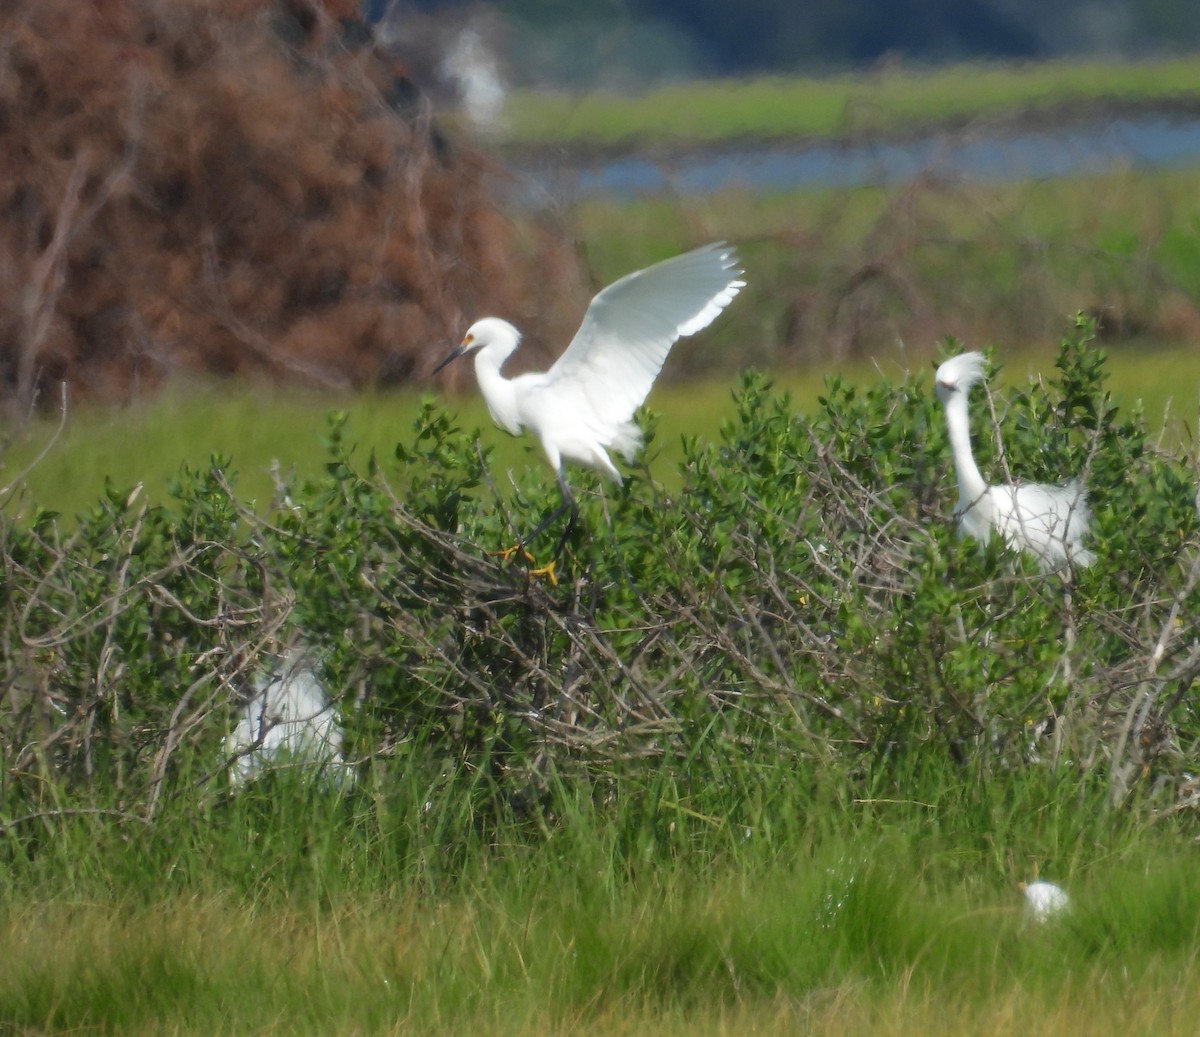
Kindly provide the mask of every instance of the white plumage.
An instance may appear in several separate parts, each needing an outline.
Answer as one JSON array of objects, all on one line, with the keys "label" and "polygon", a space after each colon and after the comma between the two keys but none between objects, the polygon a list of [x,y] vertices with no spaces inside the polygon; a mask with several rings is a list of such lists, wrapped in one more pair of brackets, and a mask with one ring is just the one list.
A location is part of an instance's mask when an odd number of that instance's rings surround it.
[{"label": "white plumage", "polygon": [[960,535],[970,535],[985,543],[995,529],[1010,547],[1034,554],[1045,571],[1060,569],[1069,564],[1086,567],[1096,561],[1094,553],[1082,546],[1091,518],[1084,486],[1076,479],[1059,486],[1039,483],[988,485],[975,462],[970,443],[968,398],[971,387],[985,379],[985,358],[981,352],[968,352],[948,359],[936,370],[936,392],[943,403],[959,487],[959,497],[955,510]]},{"label": "white plumage", "polygon": [[254,692],[243,709],[236,727],[226,740],[225,750],[233,759],[230,765],[230,777],[235,784],[243,784],[273,766],[304,763],[341,778],[350,777],[342,756],[343,735],[336,712],[304,652],[294,650],[285,654],[272,670],[256,678]]},{"label": "white plumage", "polygon": [[1032,919],[1039,922],[1045,922],[1068,909],[1070,901],[1065,891],[1053,883],[1041,880],[1028,883],[1018,883],[1018,888],[1024,895],[1027,915]]},{"label": "white plumage", "polygon": [[565,500],[562,507],[522,542],[527,542],[570,507],[574,522],[574,504],[562,467],[566,460],[591,468],[619,484],[623,479],[607,452],[614,448],[630,462],[642,444],[642,433],[631,418],[646,398],[673,344],[681,337],[692,335],[709,325],[744,286],[734,251],[721,242],[703,247],[623,277],[594,297],[572,342],[548,371],[507,378],[500,373],[503,363],[518,347],[521,333],[507,321],[489,316],[470,326],[461,344],[435,368],[434,374],[459,356],[474,352],[476,377],[494,422],[515,436],[526,430],[537,436],[556,475]]}]

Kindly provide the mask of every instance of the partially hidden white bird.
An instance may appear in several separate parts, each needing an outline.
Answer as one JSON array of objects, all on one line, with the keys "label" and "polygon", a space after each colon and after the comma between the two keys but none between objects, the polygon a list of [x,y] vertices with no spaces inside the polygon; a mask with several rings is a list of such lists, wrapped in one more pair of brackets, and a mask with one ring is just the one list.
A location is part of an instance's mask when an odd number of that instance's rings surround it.
[{"label": "partially hidden white bird", "polygon": [[642,444],[642,432],[631,418],[646,398],[674,342],[705,329],[745,286],[734,250],[716,242],[627,275],[595,295],[572,342],[548,371],[505,378],[500,368],[520,344],[520,331],[503,319],[488,316],[471,325],[460,345],[434,368],[435,374],[458,357],[474,352],[476,377],[494,422],[514,436],[527,429],[538,438],[556,476],[564,502],[512,550],[520,550],[566,512],[571,514],[548,565],[531,571],[555,582],[554,565],[577,519],[577,507],[564,473],[566,460],[593,469],[619,485],[623,478],[607,452],[614,448],[631,462]]},{"label": "partially hidden white bird", "polygon": [[1027,915],[1035,921],[1045,922],[1067,910],[1070,904],[1069,897],[1063,889],[1051,882],[1039,880],[1028,883],[1019,882],[1017,888],[1024,895]]},{"label": "partially hidden white bird", "polygon": [[1062,485],[1036,483],[988,485],[974,460],[970,440],[968,401],[970,389],[985,378],[985,358],[981,352],[967,352],[944,361],[935,373],[937,395],[943,402],[960,495],[954,511],[960,536],[968,534],[985,543],[993,531],[997,531],[1011,548],[1026,551],[1036,557],[1044,571],[1060,570],[1068,565],[1087,566],[1095,562],[1095,554],[1082,545],[1092,520],[1085,488],[1076,478]]},{"label": "partially hidden white bird", "polygon": [[243,785],[275,766],[303,765],[340,785],[353,784],[353,774],[342,757],[343,734],[334,706],[316,675],[313,662],[303,650],[292,648],[256,678],[254,690],[242,710],[237,725],[226,739],[225,748],[230,758],[229,775],[233,785]]}]

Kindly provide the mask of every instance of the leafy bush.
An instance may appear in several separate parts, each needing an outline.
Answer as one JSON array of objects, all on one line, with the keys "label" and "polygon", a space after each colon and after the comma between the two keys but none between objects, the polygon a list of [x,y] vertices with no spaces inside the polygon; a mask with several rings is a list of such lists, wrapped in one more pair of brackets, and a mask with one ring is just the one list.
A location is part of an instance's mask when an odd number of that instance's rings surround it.
[{"label": "leafy bush", "polygon": [[283,647],[301,643],[317,654],[347,730],[346,752],[359,772],[348,820],[359,850],[428,872],[431,847],[448,867],[466,848],[604,827],[618,860],[666,849],[728,854],[805,838],[818,817],[932,816],[943,829],[1028,835],[1057,811],[1056,839],[1082,838],[1097,825],[1192,814],[1198,789],[1190,773],[1199,726],[1188,692],[1200,666],[1196,624],[1200,562],[1192,464],[1154,448],[1141,415],[1119,415],[1105,390],[1103,360],[1083,326],[1062,344],[1056,376],[1005,396],[978,397],[973,411],[975,452],[992,479],[1086,477],[1095,508],[1095,567],[1053,577],[999,547],[957,540],[950,516],[955,491],[942,413],[925,375],[860,391],[833,379],[816,415],[800,416],[762,375],[745,375],[718,443],[686,442],[683,491],[672,499],[637,474],[617,493],[597,493],[576,473],[582,514],[553,585],[495,554],[558,502],[553,481],[540,467],[518,478],[510,496],[498,492],[485,453],[431,401],[393,463],[355,458],[343,418],[331,419],[327,476],[306,486],[282,486],[266,515],[248,508],[219,458],[207,472],[182,472],[170,508],[139,506],[136,494],[114,487],[69,537],[49,514],[4,529],[3,657],[8,691],[0,725],[4,758],[0,824],[10,859],[37,860],[61,825],[120,819],[179,866],[178,845],[151,837],[167,816],[205,817],[210,840],[256,831],[296,800],[288,784],[233,792],[221,743],[243,690]]}]

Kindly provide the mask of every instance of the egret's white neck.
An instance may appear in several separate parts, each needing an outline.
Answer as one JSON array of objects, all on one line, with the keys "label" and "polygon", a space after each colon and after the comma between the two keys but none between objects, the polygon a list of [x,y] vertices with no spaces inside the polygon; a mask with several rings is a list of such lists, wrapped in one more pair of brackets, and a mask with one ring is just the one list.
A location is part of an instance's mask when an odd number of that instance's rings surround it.
[{"label": "egret's white neck", "polygon": [[970,504],[980,499],[988,487],[973,457],[970,439],[968,401],[966,394],[960,391],[952,393],[945,402],[946,420],[958,482],[961,504]]},{"label": "egret's white neck", "polygon": [[481,349],[475,354],[474,363],[477,380],[493,421],[512,435],[518,435],[522,431],[515,389],[511,382],[501,374],[501,366],[516,347],[515,341],[510,344],[497,342]]}]

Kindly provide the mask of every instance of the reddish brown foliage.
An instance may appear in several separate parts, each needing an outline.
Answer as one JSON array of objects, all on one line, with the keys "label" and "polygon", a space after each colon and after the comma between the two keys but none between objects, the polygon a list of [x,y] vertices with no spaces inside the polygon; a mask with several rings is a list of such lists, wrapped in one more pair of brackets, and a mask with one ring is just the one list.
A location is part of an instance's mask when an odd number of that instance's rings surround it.
[{"label": "reddish brown foliage", "polygon": [[578,287],[577,268],[566,245],[552,234],[520,236],[488,198],[481,159],[439,136],[417,91],[394,61],[371,46],[354,48],[341,33],[345,4],[311,4],[305,0],[10,0],[0,16],[0,395],[25,407],[63,379],[76,394],[119,398],[176,373],[258,374],[336,386],[387,384],[424,373],[470,319],[488,310],[518,319],[544,307],[549,268],[569,287]]}]

